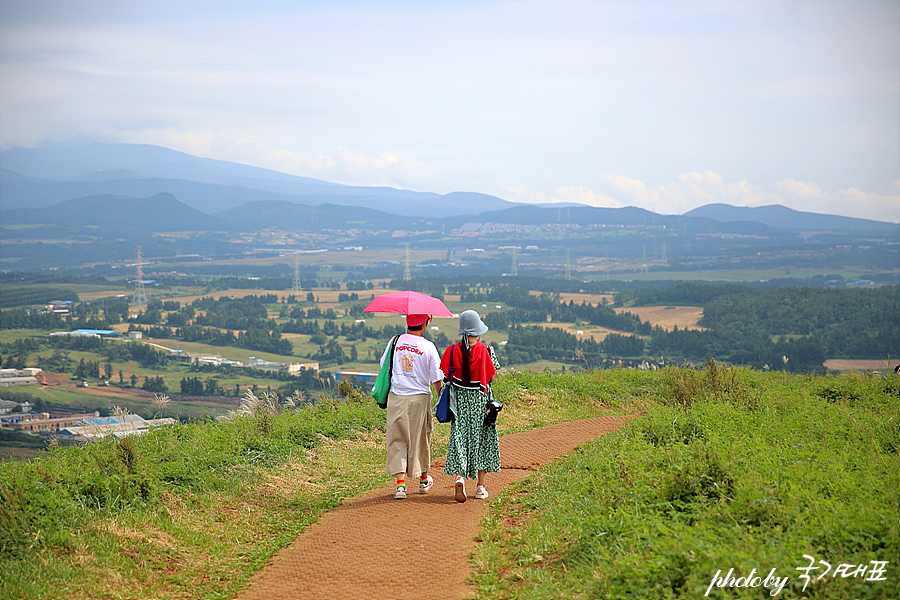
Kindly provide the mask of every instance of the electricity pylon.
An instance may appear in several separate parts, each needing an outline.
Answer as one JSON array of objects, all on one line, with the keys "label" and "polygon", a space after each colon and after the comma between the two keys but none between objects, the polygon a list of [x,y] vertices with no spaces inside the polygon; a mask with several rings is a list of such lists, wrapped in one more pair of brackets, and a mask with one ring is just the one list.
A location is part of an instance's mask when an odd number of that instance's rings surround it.
[{"label": "electricity pylon", "polygon": [[148,296],[144,284],[142,268],[142,263],[141,246],[137,245],[137,267],[135,285],[135,291],[132,304],[136,307],[143,307],[148,305]]}]

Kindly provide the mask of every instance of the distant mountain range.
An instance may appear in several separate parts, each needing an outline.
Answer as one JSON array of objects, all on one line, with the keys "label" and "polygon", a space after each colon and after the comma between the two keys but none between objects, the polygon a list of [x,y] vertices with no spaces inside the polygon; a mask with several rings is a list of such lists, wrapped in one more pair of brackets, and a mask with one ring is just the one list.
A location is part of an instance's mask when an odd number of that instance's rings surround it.
[{"label": "distant mountain range", "polygon": [[779,205],[773,205],[757,207],[736,207],[725,204],[709,204],[684,213],[685,217],[706,217],[722,222],[755,222],[764,224],[774,228],[792,231],[856,231],[879,230],[879,225],[887,225],[885,232],[896,225],[866,219],[829,215],[798,211]]},{"label": "distant mountain range", "polygon": [[208,215],[177,200],[172,194],[162,193],[146,198],[136,198],[101,195],[64,201],[42,210],[18,209],[3,212],[3,222],[11,224],[40,224],[61,227],[97,227],[139,229],[156,232],[191,231],[215,231],[240,230],[231,223],[214,216]]},{"label": "distant mountain range", "polygon": [[810,231],[897,233],[897,224],[796,211],[782,206],[743,208],[720,204],[705,205],[680,216],[661,215],[635,207],[613,209],[576,205],[527,205],[512,203],[483,193],[460,192],[443,195],[388,188],[347,186],[229,162],[200,158],[157,146],[94,143],[82,146],[28,149],[16,148],[0,152],[0,207],[3,224],[45,224],[59,226],[115,226],[153,231],[246,231],[280,227],[304,230],[341,229],[449,231],[468,222],[538,225],[546,223],[663,226],[681,231],[728,233],[777,237]]},{"label": "distant mountain range", "polygon": [[347,186],[219,160],[200,158],[161,147],[145,145],[92,143],[85,146],[35,149],[15,148],[0,152],[0,205],[3,210],[21,208],[40,208],[70,199],[106,194],[118,196],[147,197],[160,193],[170,193],[189,206],[210,214],[230,209],[250,201],[283,201],[312,206],[327,204],[361,206],[405,216],[420,217],[442,217],[507,208],[516,204],[485,194],[461,192],[445,195],[381,187]]}]

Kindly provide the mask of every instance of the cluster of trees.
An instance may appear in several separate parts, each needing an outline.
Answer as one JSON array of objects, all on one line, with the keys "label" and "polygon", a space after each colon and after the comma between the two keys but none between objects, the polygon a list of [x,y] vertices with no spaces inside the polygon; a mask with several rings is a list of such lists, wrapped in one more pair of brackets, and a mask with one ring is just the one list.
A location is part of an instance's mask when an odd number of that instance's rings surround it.
[{"label": "cluster of trees", "polygon": [[515,364],[531,362],[539,360],[550,360],[575,364],[589,368],[595,368],[604,364],[612,357],[625,359],[630,362],[640,361],[645,355],[645,341],[638,336],[610,334],[601,343],[589,338],[582,338],[556,327],[524,326],[514,325],[508,329],[508,344],[502,347],[495,347],[501,360],[505,357],[507,364]]},{"label": "cluster of trees", "polygon": [[365,341],[369,338],[386,339],[392,336],[406,332],[402,325],[386,325],[380,328],[374,328],[363,323],[342,323],[340,326],[332,320],[326,320],[321,326],[318,320],[308,320],[296,319],[283,324],[280,329],[285,333],[296,333],[314,336],[320,333],[320,337],[311,338],[312,343],[323,344],[325,337],[345,336],[349,341]]},{"label": "cluster of trees", "polygon": [[120,362],[135,361],[145,368],[160,368],[166,365],[168,358],[168,353],[163,350],[158,350],[149,345],[134,341],[125,343],[109,340],[104,340],[95,340],[102,344],[100,352],[111,362]]},{"label": "cluster of trees", "polygon": [[292,319],[319,319],[319,318],[332,320],[337,319],[339,315],[331,308],[324,311],[317,307],[305,308],[298,306],[294,306],[286,316]]},{"label": "cluster of trees", "polygon": [[58,314],[34,309],[14,308],[0,311],[0,329],[35,329],[47,331],[58,330],[72,330],[80,328],[93,329],[110,329],[112,325],[120,323],[127,319],[129,315],[128,299],[124,298],[107,298],[85,303],[77,303],[70,306],[68,315],[64,318]]},{"label": "cluster of trees", "polygon": [[190,306],[197,311],[203,312],[193,320],[196,325],[217,327],[227,329],[246,329],[268,320],[267,304],[274,304],[278,302],[278,296],[269,294],[258,296],[247,296],[240,298],[221,297],[217,299],[203,298],[195,300]]},{"label": "cluster of trees", "polygon": [[18,308],[12,309],[0,310],[0,329],[6,330],[15,329],[35,329],[47,331],[57,329],[68,329],[69,323],[58,314],[50,313],[46,313]]},{"label": "cluster of trees", "polygon": [[835,289],[785,288],[763,292],[745,289],[710,299],[704,306],[704,316],[700,324],[722,333],[749,336],[765,335],[774,337],[803,336],[815,341],[825,355],[836,358],[866,358],[896,353],[900,328],[900,286],[885,286],[873,289]]},{"label": "cluster of trees", "polygon": [[[175,300],[155,305],[149,303],[147,312],[138,315],[137,322],[151,325],[146,328],[132,324],[128,329],[142,331],[155,338],[167,339],[172,338],[221,346],[232,346],[289,356],[293,353],[293,345],[281,336],[282,330],[273,319],[269,319],[266,304],[278,303],[278,295],[269,294],[239,298],[222,297],[218,299],[208,298],[198,299],[186,306],[180,306]],[[169,310],[165,326],[158,325],[162,319],[161,310]]]},{"label": "cluster of trees", "polygon": [[167,394],[169,391],[161,375],[156,377],[146,376],[141,387],[143,390],[155,393],[160,393]]},{"label": "cluster of trees", "polygon": [[[84,323],[91,322],[96,323],[100,326],[90,328],[102,329],[120,323],[128,319],[131,311],[128,297],[107,297],[88,302],[74,304],[69,311],[72,317]],[[84,324],[79,326],[87,328]]]},{"label": "cluster of trees", "polygon": [[[510,364],[546,359],[596,366],[611,358],[638,359],[642,357],[667,362],[703,362],[709,358],[765,369],[823,373],[826,358],[873,358],[897,355],[900,327],[900,286],[885,286],[873,289],[783,288],[766,290],[734,285],[681,284],[664,289],[628,290],[616,295],[616,305],[698,305],[703,307],[704,317],[700,322],[707,330],[666,330],[643,323],[628,313],[615,315],[611,308],[602,304],[595,306],[561,302],[552,294],[533,295],[504,285],[494,289],[468,293],[464,297],[467,302],[503,302],[512,307],[486,316],[485,321],[492,329],[509,331],[509,340],[503,351]],[[522,327],[522,323],[540,321],[542,315],[554,321],[589,323],[633,335],[611,334],[601,343],[581,339],[558,328],[546,327]]]},{"label": "cluster of trees", "polygon": [[78,300],[77,294],[69,289],[61,288],[42,287],[9,287],[5,288],[2,297],[0,297],[0,307],[11,307],[33,305],[47,304],[53,301],[70,301],[74,302]]},{"label": "cluster of trees", "polygon": [[216,379],[211,377],[203,381],[198,376],[186,377],[180,380],[180,392],[183,395],[198,396],[224,396],[225,392]]},{"label": "cluster of trees", "polygon": [[196,342],[219,346],[230,346],[237,347],[289,356],[293,354],[293,346],[289,340],[282,338],[282,329],[272,322],[271,330],[266,327],[251,327],[245,331],[239,331],[237,335],[231,330],[214,327],[205,327],[197,325],[187,325],[183,327],[172,329],[168,327],[154,326],[148,327],[130,326],[129,331],[140,331],[151,337],[161,339],[178,339],[190,342]]},{"label": "cluster of trees", "polygon": [[[74,371],[74,377],[78,379],[87,379],[91,378],[95,379],[99,379],[101,375],[100,366],[100,361],[89,361],[84,358],[81,358]],[[112,376],[112,364],[108,362],[104,364],[104,373],[105,379],[109,380]]]},{"label": "cluster of trees", "polygon": [[10,343],[0,345],[0,364],[5,368],[10,368],[21,369],[26,367],[27,358],[30,353],[38,351],[41,347],[40,341],[34,338],[19,338]]}]

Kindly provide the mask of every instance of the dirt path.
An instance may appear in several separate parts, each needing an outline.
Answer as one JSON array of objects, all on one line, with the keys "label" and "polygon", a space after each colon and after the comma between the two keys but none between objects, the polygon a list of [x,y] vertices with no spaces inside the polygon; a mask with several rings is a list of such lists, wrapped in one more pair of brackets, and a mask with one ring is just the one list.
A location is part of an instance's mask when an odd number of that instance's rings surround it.
[{"label": "dirt path", "polygon": [[[453,478],[443,474],[444,458],[431,462],[435,485],[429,494],[419,495],[414,482],[407,500],[393,500],[393,483],[348,501],[326,514],[291,545],[278,553],[269,564],[254,577],[247,589],[237,596],[238,600],[292,600],[315,599],[392,600],[403,597],[440,600],[463,599],[473,591],[465,580],[469,573],[468,556],[474,548],[475,538],[490,501],[473,500],[474,481],[467,486],[470,497],[466,503],[457,503],[452,496]],[[597,417],[504,436],[501,440],[502,473],[488,475],[487,488],[495,497],[503,488],[556,457],[569,453],[579,444],[622,427],[629,417]]]}]

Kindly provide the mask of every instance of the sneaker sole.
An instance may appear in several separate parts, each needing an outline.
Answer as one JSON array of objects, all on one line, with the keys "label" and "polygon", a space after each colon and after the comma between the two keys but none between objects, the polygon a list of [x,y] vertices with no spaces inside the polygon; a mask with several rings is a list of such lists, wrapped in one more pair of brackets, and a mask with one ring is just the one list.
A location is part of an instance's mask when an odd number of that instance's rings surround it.
[{"label": "sneaker sole", "polygon": [[407,494],[405,492],[403,493],[398,492],[394,494],[394,499],[405,499],[407,498]]},{"label": "sneaker sole", "polygon": [[467,497],[465,490],[465,484],[462,482],[457,482],[455,485],[455,501],[462,503],[466,502]]}]

